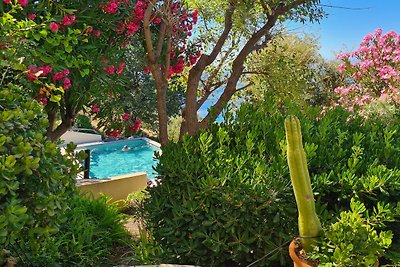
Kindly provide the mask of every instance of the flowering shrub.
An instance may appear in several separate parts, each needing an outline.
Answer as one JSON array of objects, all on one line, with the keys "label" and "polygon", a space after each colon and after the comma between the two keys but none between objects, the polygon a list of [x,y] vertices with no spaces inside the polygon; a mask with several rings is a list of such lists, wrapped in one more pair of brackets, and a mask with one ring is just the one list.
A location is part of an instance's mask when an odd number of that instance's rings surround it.
[{"label": "flowering shrub", "polygon": [[400,104],[399,86],[400,80],[400,35],[392,31],[383,34],[381,29],[377,29],[376,31],[365,36],[359,47],[356,51],[351,53],[340,54],[336,57],[342,61],[338,68],[339,72],[343,74],[346,78],[347,83],[344,85],[335,89],[335,93],[339,95],[334,105],[341,105],[351,111],[359,109],[377,100],[385,101],[397,106]]},{"label": "flowering shrub", "polygon": [[[188,38],[192,35],[191,31],[198,20],[198,11],[188,12],[180,1],[173,1],[167,5],[162,1],[133,1],[127,0],[91,1],[89,6],[86,2],[70,1],[60,1],[56,2],[19,0],[15,1],[3,0],[1,4],[0,31],[0,53],[3,58],[5,69],[10,75],[11,79],[23,84],[37,100],[41,102],[51,118],[56,118],[55,114],[50,116],[50,113],[60,113],[62,121],[55,139],[72,125],[76,114],[85,107],[92,108],[95,114],[99,107],[90,107],[96,98],[112,97],[113,92],[126,86],[124,77],[126,64],[123,59],[128,43],[134,42],[133,35],[144,34],[145,20],[149,23],[148,29],[156,34],[168,28],[168,42],[161,42],[162,46],[158,47],[158,56],[162,59],[156,67],[169,79],[173,74],[181,74],[185,66],[195,64],[200,54],[198,46],[189,44]],[[54,128],[52,121],[49,128]]]}]

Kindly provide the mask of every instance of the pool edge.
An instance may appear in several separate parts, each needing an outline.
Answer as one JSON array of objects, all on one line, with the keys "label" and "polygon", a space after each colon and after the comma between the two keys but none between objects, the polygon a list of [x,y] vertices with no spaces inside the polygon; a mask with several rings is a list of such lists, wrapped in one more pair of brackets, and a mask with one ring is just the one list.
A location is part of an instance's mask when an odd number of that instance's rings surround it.
[{"label": "pool edge", "polygon": [[135,192],[141,191],[147,187],[147,174],[144,172],[137,172],[133,173],[115,176],[107,179],[80,179],[76,185],[78,189],[82,192],[90,193],[88,195],[97,198],[103,194],[111,198],[113,203],[118,201],[125,200],[130,193]]}]

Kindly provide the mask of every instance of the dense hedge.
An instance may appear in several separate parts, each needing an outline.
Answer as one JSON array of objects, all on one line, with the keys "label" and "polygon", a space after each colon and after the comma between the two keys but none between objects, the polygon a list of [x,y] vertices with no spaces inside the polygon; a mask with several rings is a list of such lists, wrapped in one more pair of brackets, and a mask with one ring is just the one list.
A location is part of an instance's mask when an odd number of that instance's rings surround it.
[{"label": "dense hedge", "polygon": [[0,228],[0,248],[9,247],[18,239],[22,237],[29,238],[34,245],[35,241],[48,234],[57,230],[60,223],[60,216],[68,207],[67,201],[74,192],[74,180],[78,167],[73,161],[71,155],[62,156],[55,143],[48,141],[45,135],[48,122],[40,104],[17,93],[18,87],[11,90],[4,89],[0,91]]},{"label": "dense hedge", "polygon": [[[166,252],[166,260],[172,262],[193,263],[206,266],[225,266],[246,265],[274,249],[297,232],[297,218],[285,155],[286,145],[284,139],[283,121],[287,114],[297,114],[302,124],[306,152],[309,160],[309,167],[320,213],[326,226],[337,217],[340,211],[348,210],[352,198],[363,202],[372,214],[379,201],[393,208],[392,214],[386,218],[381,218],[380,227],[384,230],[393,230],[395,242],[390,249],[395,252],[400,238],[398,221],[400,210],[395,208],[399,201],[400,187],[399,157],[400,145],[397,141],[400,137],[399,124],[386,125],[378,121],[363,122],[356,119],[348,121],[348,114],[340,109],[318,119],[318,113],[305,115],[296,110],[280,111],[269,101],[258,105],[243,104],[236,114],[227,118],[223,124],[215,126],[195,137],[187,137],[181,142],[164,147],[157,170],[161,177],[161,185],[149,190],[150,197],[145,206],[147,213],[147,222],[152,230],[155,238]],[[285,247],[260,264],[267,266],[287,266]]]}]

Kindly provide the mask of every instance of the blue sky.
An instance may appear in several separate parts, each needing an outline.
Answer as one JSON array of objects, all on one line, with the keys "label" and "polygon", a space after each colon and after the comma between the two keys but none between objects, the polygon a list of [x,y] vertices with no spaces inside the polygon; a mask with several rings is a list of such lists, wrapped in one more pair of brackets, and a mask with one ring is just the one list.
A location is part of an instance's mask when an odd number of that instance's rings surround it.
[{"label": "blue sky", "polygon": [[354,8],[368,8],[363,10],[352,10],[337,8],[331,8],[325,7],[326,12],[330,15],[324,19],[319,24],[304,26],[299,31],[311,32],[320,37],[321,54],[328,59],[334,59],[336,52],[345,51],[352,51],[358,48],[359,44],[364,36],[378,28],[382,28],[384,32],[392,30],[400,33],[400,0],[321,0],[321,4]]}]

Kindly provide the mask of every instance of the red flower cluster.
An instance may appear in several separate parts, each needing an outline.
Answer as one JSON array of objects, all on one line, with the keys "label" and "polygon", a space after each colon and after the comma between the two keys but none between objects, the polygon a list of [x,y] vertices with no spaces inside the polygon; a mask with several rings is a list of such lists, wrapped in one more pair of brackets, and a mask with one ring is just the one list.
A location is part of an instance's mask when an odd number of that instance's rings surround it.
[{"label": "red flower cluster", "polygon": [[63,17],[63,21],[58,24],[65,26],[69,26],[73,24],[76,20],[76,16],[74,15],[67,15]]},{"label": "red flower cluster", "polygon": [[127,126],[129,127],[127,128],[131,131],[135,132],[139,130],[141,126],[141,123],[143,123],[139,120],[135,119],[133,122],[134,122],[134,125]]},{"label": "red flower cluster", "polygon": [[103,62],[104,66],[103,70],[110,75],[114,74],[115,73],[116,75],[120,75],[123,71],[125,67],[125,62],[120,62],[117,68],[117,70],[114,65],[107,66],[107,60],[104,59],[104,56],[103,58]]},{"label": "red flower cluster", "polygon": [[130,114],[129,113],[125,113],[122,115],[122,119],[126,121],[127,120],[130,118]]},{"label": "red flower cluster", "polygon": [[31,65],[29,66],[28,67],[28,71],[24,73],[28,79],[28,80],[32,81],[36,80],[40,77],[45,77],[52,71],[52,67],[49,65],[43,65],[39,67],[38,67],[35,65]]},{"label": "red flower cluster", "polygon": [[98,105],[97,104],[93,104],[92,108],[92,112],[95,113],[101,112],[100,111],[100,109]]},{"label": "red flower cluster", "polygon": [[60,72],[55,73],[52,77],[52,78],[54,82],[61,81],[62,79],[63,85],[63,89],[66,90],[71,86],[71,82],[69,78],[65,77],[70,73],[68,69],[66,69]]},{"label": "red flower cluster", "polygon": [[119,138],[122,131],[121,129],[117,129],[115,130],[114,130],[107,132],[107,135],[110,137],[115,138]]},{"label": "red flower cluster", "polygon": [[35,13],[29,13],[27,16],[28,19],[31,20],[35,20],[37,16]]},{"label": "red flower cluster", "polygon": [[[28,5],[29,1],[27,0],[18,0],[18,2],[22,7],[26,7]],[[11,0],[3,0],[3,3],[8,4],[12,3],[11,2]]]},{"label": "red flower cluster", "polygon": [[100,3],[100,7],[105,13],[114,14],[118,11],[118,7],[121,5],[121,1],[115,0],[113,0],[105,3]]},{"label": "red flower cluster", "polygon": [[[51,31],[56,32],[59,30],[60,26],[71,26],[76,20],[76,16],[74,15],[67,15],[63,17],[63,21],[62,21],[58,23],[54,22],[50,22],[49,26]],[[34,13],[35,17],[36,19],[36,15]]]}]

